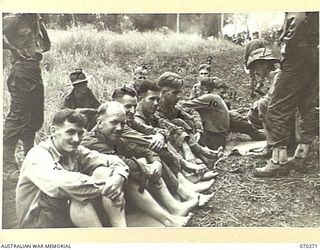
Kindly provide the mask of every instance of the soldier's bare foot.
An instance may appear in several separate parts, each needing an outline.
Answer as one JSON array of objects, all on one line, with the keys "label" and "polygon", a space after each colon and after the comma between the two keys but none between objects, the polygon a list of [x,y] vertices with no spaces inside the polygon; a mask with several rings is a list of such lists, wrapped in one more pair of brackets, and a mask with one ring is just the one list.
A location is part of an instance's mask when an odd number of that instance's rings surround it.
[{"label": "soldier's bare foot", "polygon": [[197,183],[201,181],[205,181],[210,180],[214,178],[218,175],[219,175],[219,173],[214,171],[208,171],[202,174],[186,174],[185,176],[189,181],[193,183]]},{"label": "soldier's bare foot", "polygon": [[205,164],[199,164],[195,163],[196,161],[196,159],[193,160],[195,160],[194,162],[190,162],[186,160],[182,160],[181,163],[182,163],[182,167],[186,170],[195,171],[201,171],[206,169],[207,168]]},{"label": "soldier's bare foot", "polygon": [[168,216],[168,218],[164,220],[163,224],[167,227],[181,227],[186,226],[190,219],[191,219],[193,215],[194,214],[190,213],[186,216],[180,216],[172,215]]},{"label": "soldier's bare foot", "polygon": [[223,151],[223,147],[219,147],[218,150],[213,150],[206,147],[202,147],[201,154],[208,158],[215,159],[216,159],[219,153]]},{"label": "soldier's bare foot", "polygon": [[201,194],[200,193],[198,200],[199,200],[198,207],[201,207],[205,205],[211,200],[214,195],[214,193],[212,193],[207,195]]},{"label": "soldier's bare foot", "polygon": [[168,208],[168,210],[171,214],[175,215],[184,216],[188,214],[191,210],[198,206],[198,197],[195,197],[194,199],[188,200],[184,202],[180,202],[180,204],[173,208]]},{"label": "soldier's bare foot", "polygon": [[212,179],[208,181],[203,181],[192,185],[192,190],[196,192],[203,192],[209,189],[213,184],[215,180],[213,179]]}]

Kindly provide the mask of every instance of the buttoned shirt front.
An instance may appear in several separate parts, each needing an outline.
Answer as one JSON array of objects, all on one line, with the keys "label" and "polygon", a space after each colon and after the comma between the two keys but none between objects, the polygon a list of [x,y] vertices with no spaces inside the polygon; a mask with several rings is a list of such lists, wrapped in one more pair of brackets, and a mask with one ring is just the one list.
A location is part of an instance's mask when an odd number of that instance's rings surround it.
[{"label": "buttoned shirt front", "polygon": [[50,138],[49,139],[32,148],[27,155],[22,166],[16,190],[16,204],[18,223],[19,227],[24,227],[32,224],[40,209],[39,202],[41,202],[41,194],[43,193],[50,197],[60,199],[73,199],[85,203],[101,195],[102,186],[96,185],[95,179],[91,175],[97,167],[106,167],[111,176],[117,174],[127,178],[129,174],[129,169],[119,157],[106,155],[88,149],[80,145],[74,154],[63,156],[58,152]]}]

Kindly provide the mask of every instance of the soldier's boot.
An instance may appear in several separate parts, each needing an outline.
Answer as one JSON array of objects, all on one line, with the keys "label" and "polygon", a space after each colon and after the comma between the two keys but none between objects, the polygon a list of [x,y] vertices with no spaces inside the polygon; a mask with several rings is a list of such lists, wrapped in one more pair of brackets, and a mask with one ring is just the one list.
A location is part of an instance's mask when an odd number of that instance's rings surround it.
[{"label": "soldier's boot", "polygon": [[287,150],[287,146],[282,146],[278,147],[274,147],[272,151],[272,158],[268,161],[266,166],[261,168],[256,168],[254,172],[254,176],[257,177],[273,177],[278,175],[281,176],[289,174],[290,170],[290,164],[288,164]]},{"label": "soldier's boot", "polygon": [[309,152],[310,146],[310,144],[305,144],[299,143],[295,151],[294,157],[289,158],[288,162],[292,165],[295,170],[296,171],[302,173],[306,172],[306,166],[305,162]]}]

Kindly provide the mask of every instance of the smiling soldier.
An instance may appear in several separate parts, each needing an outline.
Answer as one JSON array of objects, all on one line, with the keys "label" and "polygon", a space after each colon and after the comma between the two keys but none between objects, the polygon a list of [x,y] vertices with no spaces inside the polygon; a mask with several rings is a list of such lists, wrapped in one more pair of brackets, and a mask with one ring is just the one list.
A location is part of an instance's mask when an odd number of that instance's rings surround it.
[{"label": "smiling soldier", "polygon": [[51,137],[31,149],[23,163],[16,191],[16,203],[18,223],[19,228],[32,228],[81,227],[98,227],[102,226],[92,203],[96,198],[101,200],[103,209],[109,218],[112,226],[126,226],[123,205],[124,207],[123,186],[129,174],[129,169],[119,157],[106,155],[90,150],[79,145],[83,136],[86,120],[84,116],[74,110],[64,109],[56,113],[53,119],[51,130]]}]

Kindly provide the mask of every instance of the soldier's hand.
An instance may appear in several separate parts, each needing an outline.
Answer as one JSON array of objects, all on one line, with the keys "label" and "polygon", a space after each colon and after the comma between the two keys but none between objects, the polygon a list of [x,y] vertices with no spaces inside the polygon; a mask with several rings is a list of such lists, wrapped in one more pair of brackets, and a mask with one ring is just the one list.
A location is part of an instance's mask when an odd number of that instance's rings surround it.
[{"label": "soldier's hand", "polygon": [[153,164],[148,164],[149,171],[149,175],[150,179],[154,182],[158,182],[161,177],[162,173],[162,165],[161,163],[156,161],[156,162],[151,163]]},{"label": "soldier's hand", "polygon": [[165,144],[165,139],[164,135],[160,134],[162,133],[158,133],[152,136],[152,140],[149,146],[149,148],[155,151],[157,151],[163,148]]},{"label": "soldier's hand", "polygon": [[199,141],[201,137],[201,134],[202,133],[198,132],[194,134],[194,137],[197,142],[199,142]]},{"label": "soldier's hand", "polygon": [[124,193],[122,192],[121,194],[112,200],[115,206],[120,208],[120,212],[121,211],[125,208],[125,204],[126,202],[124,197]]},{"label": "soldier's hand", "polygon": [[123,176],[116,174],[106,179],[106,183],[102,191],[102,195],[112,200],[119,196],[122,192],[123,186],[125,180]]}]

